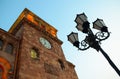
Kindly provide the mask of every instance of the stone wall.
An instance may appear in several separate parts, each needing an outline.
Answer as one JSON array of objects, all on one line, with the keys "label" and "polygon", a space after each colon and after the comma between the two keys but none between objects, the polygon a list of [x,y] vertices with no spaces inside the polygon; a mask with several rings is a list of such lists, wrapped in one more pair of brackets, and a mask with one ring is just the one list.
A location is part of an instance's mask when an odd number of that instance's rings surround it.
[{"label": "stone wall", "polygon": [[[58,43],[58,42],[54,40],[50,37],[44,33],[42,31],[38,30],[31,25],[27,23],[26,23],[22,26],[24,27],[23,30],[21,43],[20,50],[20,56],[19,73],[19,79],[78,79],[76,73],[74,71],[74,66],[72,63],[71,65],[73,65],[73,66],[70,66],[68,62],[66,60],[63,53],[61,46],[62,45]],[[47,39],[51,43],[52,47],[51,49],[48,49],[43,46],[39,41],[40,36],[41,37],[43,37]],[[31,58],[31,53],[30,53],[32,48],[34,48],[38,49],[39,56],[38,57],[40,58],[36,59]],[[60,59],[62,63],[59,62]]]}]

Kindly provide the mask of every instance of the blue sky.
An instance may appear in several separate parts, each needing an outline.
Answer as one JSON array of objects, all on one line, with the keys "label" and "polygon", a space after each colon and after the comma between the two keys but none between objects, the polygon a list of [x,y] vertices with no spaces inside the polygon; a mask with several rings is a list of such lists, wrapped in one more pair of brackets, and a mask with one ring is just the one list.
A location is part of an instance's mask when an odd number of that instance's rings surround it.
[{"label": "blue sky", "polygon": [[[76,67],[75,68],[79,79],[118,79],[120,78],[117,74],[108,63],[101,53],[91,48],[85,51],[78,51],[77,48],[73,47],[67,40],[67,35],[72,31],[79,32],[79,39],[82,40],[84,39],[85,35],[80,32],[75,28],[76,24],[74,21],[76,14],[79,14],[84,12],[87,16],[90,23],[92,29],[92,22],[99,18],[103,19],[108,28],[111,33],[111,35],[107,40],[103,41],[101,45],[102,47],[110,57],[119,69],[120,69],[120,55],[119,51],[120,47],[120,30],[119,32],[120,27],[119,22],[120,24],[120,0],[73,0],[58,0],[60,1],[54,0],[0,0],[0,28],[1,28],[7,31],[12,25],[24,9],[25,8],[27,8],[40,17],[51,25],[55,27],[58,31],[57,35],[59,36],[57,37],[63,41],[63,45],[62,46],[66,59],[74,64],[75,64]],[[94,32],[98,32],[96,31],[93,29]]]}]

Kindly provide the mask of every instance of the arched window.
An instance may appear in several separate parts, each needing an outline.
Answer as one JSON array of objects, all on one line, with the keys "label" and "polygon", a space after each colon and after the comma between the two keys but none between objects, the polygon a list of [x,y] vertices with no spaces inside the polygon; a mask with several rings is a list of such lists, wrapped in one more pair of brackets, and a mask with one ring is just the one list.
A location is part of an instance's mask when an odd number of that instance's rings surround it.
[{"label": "arched window", "polygon": [[0,51],[2,48],[3,44],[3,40],[0,39]]},{"label": "arched window", "polygon": [[58,59],[58,61],[62,70],[66,69],[65,68],[64,64],[62,60]]},{"label": "arched window", "polygon": [[13,45],[9,43],[8,43],[6,47],[5,52],[12,54],[13,52]]},{"label": "arched window", "polygon": [[39,56],[38,49],[34,48],[32,48],[30,54],[31,52],[31,58],[35,59],[39,59]]}]

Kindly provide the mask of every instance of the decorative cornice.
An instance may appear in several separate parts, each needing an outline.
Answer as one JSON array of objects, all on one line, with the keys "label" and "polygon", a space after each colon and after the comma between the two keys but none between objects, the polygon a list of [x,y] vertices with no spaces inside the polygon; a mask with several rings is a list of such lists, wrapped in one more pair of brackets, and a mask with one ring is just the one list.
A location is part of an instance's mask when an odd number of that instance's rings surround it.
[{"label": "decorative cornice", "polygon": [[49,37],[60,44],[64,43],[56,37],[55,37],[45,30],[42,29],[33,23],[28,20],[29,19],[24,18],[23,21],[22,25],[23,23],[27,23],[37,30],[43,33],[47,36]]},{"label": "decorative cornice", "polygon": [[[23,12],[22,12],[18,18],[12,26],[8,32],[14,35],[15,35],[17,31],[21,28],[24,23],[25,22],[29,24],[38,30],[42,32],[46,35],[48,36],[59,43],[60,44],[64,43],[63,42],[57,38],[56,34],[57,32],[57,30],[52,26],[43,20],[33,13],[26,8],[25,8]],[[43,28],[45,29],[42,29]]]},{"label": "decorative cornice", "polygon": [[27,18],[28,20],[32,22],[38,26],[42,28],[46,28],[44,29],[46,30],[54,36],[56,37],[57,30],[52,26],[46,22],[36,15],[30,11],[26,8],[24,10],[19,16],[15,22],[12,26],[9,31],[9,33],[13,33],[11,32],[16,28],[19,23],[23,18]]}]

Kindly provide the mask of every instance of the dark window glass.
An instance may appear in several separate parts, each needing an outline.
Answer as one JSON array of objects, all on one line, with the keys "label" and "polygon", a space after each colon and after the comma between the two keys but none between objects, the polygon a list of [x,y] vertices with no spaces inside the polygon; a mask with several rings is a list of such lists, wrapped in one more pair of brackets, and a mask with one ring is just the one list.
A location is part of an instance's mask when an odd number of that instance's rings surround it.
[{"label": "dark window glass", "polygon": [[64,63],[63,64],[62,60],[58,59],[58,61],[62,70],[65,68]]},{"label": "dark window glass", "polygon": [[0,79],[2,79],[2,75],[3,71],[0,67]]},{"label": "dark window glass", "polygon": [[3,44],[3,40],[0,39],[0,49],[2,49]]},{"label": "dark window glass", "polygon": [[5,52],[12,54],[13,52],[13,45],[12,44],[8,44],[6,47]]},{"label": "dark window glass", "polygon": [[14,67],[12,66],[10,70],[8,72],[8,79],[13,79],[14,73]]},{"label": "dark window glass", "polygon": [[0,65],[0,79],[3,79],[3,74],[5,76],[3,68],[4,67]]}]

